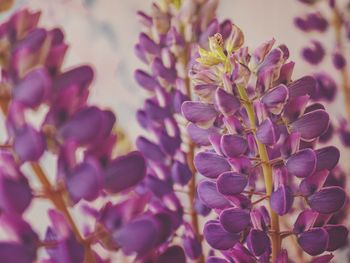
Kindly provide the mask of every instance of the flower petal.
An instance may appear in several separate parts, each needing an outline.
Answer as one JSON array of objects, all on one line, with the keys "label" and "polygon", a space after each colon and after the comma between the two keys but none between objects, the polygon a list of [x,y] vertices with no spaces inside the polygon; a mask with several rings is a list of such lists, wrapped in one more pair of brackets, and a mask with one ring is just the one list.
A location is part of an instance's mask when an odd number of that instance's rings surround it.
[{"label": "flower petal", "polygon": [[145,177],[146,171],[146,166],[144,157],[138,152],[132,152],[127,155],[119,157],[111,162],[107,167],[105,171],[105,188],[111,192],[116,193],[127,189],[137,184]]},{"label": "flower petal", "polygon": [[17,131],[14,141],[14,149],[16,153],[22,161],[37,161],[41,157],[44,152],[46,147],[46,144],[43,133],[39,132],[29,125],[26,125]]},{"label": "flower petal", "polygon": [[13,92],[13,99],[24,104],[25,106],[29,107],[34,108],[38,106],[42,103],[45,98],[51,87],[51,80],[49,76],[47,71],[43,68],[39,68],[31,71],[14,87]]},{"label": "flower petal", "polygon": [[299,237],[298,238],[298,242],[299,244],[305,252],[313,256],[318,255],[322,253],[327,249],[329,238],[328,239],[328,234],[326,230],[322,228],[315,228],[308,231],[301,233]]},{"label": "flower petal", "polygon": [[135,219],[129,222],[115,233],[114,233],[112,237],[119,246],[120,246],[126,255],[130,254],[134,252],[139,254],[143,254],[147,252],[151,249],[157,244],[160,233],[159,232],[161,228],[159,222],[153,218],[149,216],[143,216],[143,217]]},{"label": "flower petal", "polygon": [[176,74],[176,70],[173,68],[168,68],[165,66],[160,58],[155,58],[151,64],[152,72],[154,75],[160,77],[165,80],[169,83],[174,83],[176,79],[177,75]]},{"label": "flower petal", "polygon": [[267,118],[260,124],[257,130],[256,135],[259,141],[264,144],[268,145],[272,145],[276,143],[278,141],[280,134],[278,128],[271,120],[272,119]]},{"label": "flower petal", "polygon": [[139,43],[143,50],[147,52],[148,53],[156,55],[160,53],[160,48],[149,36],[144,33],[141,33],[139,36]]},{"label": "flower petal", "polygon": [[334,251],[342,247],[347,244],[348,233],[348,229],[345,226],[341,225],[329,225],[324,227],[327,232],[328,232],[329,240],[328,245],[326,250],[329,251]]},{"label": "flower petal", "polygon": [[224,210],[223,210],[220,215],[220,222],[223,228],[227,231],[231,233],[239,233],[241,232],[247,227],[251,224],[249,212],[239,208],[229,208]]},{"label": "flower petal", "polygon": [[200,199],[207,207],[212,208],[217,208],[222,209],[228,207],[230,204],[228,200],[221,194],[217,191],[217,187],[215,183],[215,182],[205,180],[199,183],[197,188],[198,196]]},{"label": "flower petal", "polygon": [[155,263],[186,263],[186,256],[182,248],[182,247],[176,245],[174,246],[169,247],[161,254],[160,254]]},{"label": "flower petal", "polygon": [[201,127],[208,127],[212,125],[218,114],[219,113],[215,110],[214,105],[210,104],[203,103],[199,102],[187,101],[183,103],[182,107],[182,111],[183,115],[187,120],[196,124]]},{"label": "flower petal", "polygon": [[198,258],[199,258],[202,253],[202,246],[200,241],[195,237],[184,236],[186,237],[183,238],[183,247],[188,258],[194,260]]},{"label": "flower petal", "polygon": [[254,263],[256,262],[256,258],[249,252],[247,248],[240,243],[236,243],[236,244],[233,249],[230,250],[230,255],[235,261],[235,262]]},{"label": "flower petal", "polygon": [[298,97],[289,100],[285,106],[283,112],[283,117],[287,120],[291,122],[292,122],[299,118],[300,116],[304,111],[304,110],[310,99],[311,98],[307,95],[302,96]]},{"label": "flower petal", "polygon": [[212,127],[207,129],[203,129],[199,127],[192,123],[190,123],[187,127],[187,132],[192,141],[198,145],[199,146],[206,146],[210,145],[210,142],[208,138],[211,134],[218,134],[218,130]]},{"label": "flower petal", "polygon": [[82,199],[90,201],[94,200],[97,198],[102,186],[102,180],[101,176],[102,176],[100,168],[98,164],[95,160],[88,160],[78,165],[68,177],[66,183],[67,189],[73,202],[75,203]]},{"label": "flower petal", "polygon": [[216,104],[223,115],[224,114],[225,116],[229,116],[235,113],[240,107],[240,102],[236,97],[231,94],[227,93],[224,89],[220,88],[219,87],[216,91],[216,95],[215,98]]},{"label": "flower petal", "polygon": [[2,261],[8,263],[31,263],[35,261],[36,255],[36,251],[27,250],[29,249],[24,245],[18,243],[10,242],[0,242],[0,256]]},{"label": "flower petal", "polygon": [[210,152],[200,152],[195,156],[194,163],[198,172],[204,176],[210,178],[216,178],[221,174],[230,170],[231,170],[231,167],[227,160],[223,157],[214,153]]},{"label": "flower petal", "polygon": [[329,172],[328,170],[323,170],[314,173],[303,179],[299,186],[299,190],[302,195],[307,196],[308,196],[320,190],[321,188],[324,184],[328,176]]},{"label": "flower petal", "polygon": [[302,211],[298,216],[294,224],[293,232],[296,234],[299,234],[303,232],[307,231],[312,227],[313,227],[315,220],[317,219],[318,213],[309,209]]},{"label": "flower petal", "polygon": [[28,181],[23,175],[18,178],[13,178],[2,175],[0,177],[0,207],[1,211],[9,213],[15,213],[22,214],[30,204],[33,197],[31,188],[29,186]]},{"label": "flower petal", "polygon": [[232,134],[226,134],[221,137],[221,140],[220,145],[223,152],[226,156],[231,157],[236,157],[246,152],[248,145],[246,140],[242,137],[238,135]]},{"label": "flower petal", "polygon": [[204,234],[205,238],[208,243],[212,248],[222,250],[226,250],[232,248],[239,240],[239,235],[230,233],[224,230],[219,222],[215,221],[211,221],[207,222],[204,228]]},{"label": "flower petal", "polygon": [[59,131],[59,135],[64,139],[68,140],[73,140],[80,144],[88,144],[95,141],[98,136],[104,120],[103,112],[96,107],[92,106],[90,107],[86,107],[82,109],[75,114],[61,127]]},{"label": "flower petal", "polygon": [[78,86],[81,90],[87,88],[91,83],[93,79],[94,75],[93,69],[89,66],[85,65],[83,65],[64,72],[56,77],[53,84],[54,86],[54,90],[58,90],[60,91],[71,86]]},{"label": "flower petal", "polygon": [[134,77],[137,82],[139,85],[147,90],[152,91],[154,91],[155,87],[160,84],[158,84],[158,83],[152,76],[145,72],[141,70],[136,70],[134,74]]},{"label": "flower petal", "polygon": [[277,214],[281,216],[284,215],[289,212],[293,204],[294,199],[293,192],[289,186],[287,186],[281,185],[277,190],[272,193],[270,199],[270,203],[272,208]]},{"label": "flower petal", "polygon": [[317,110],[308,113],[304,115],[297,120],[291,124],[292,131],[296,131],[300,133],[302,138],[306,140],[311,140],[316,138],[323,134],[327,129],[329,125],[329,117],[328,113],[323,110]]},{"label": "flower petal", "polygon": [[306,61],[310,63],[311,64],[316,65],[320,63],[323,59],[325,55],[325,51],[323,46],[322,46],[321,42],[315,40],[311,42],[312,47],[307,47],[302,50],[302,55]]},{"label": "flower petal", "polygon": [[139,137],[136,142],[136,146],[139,151],[142,152],[145,157],[146,158],[155,162],[163,162],[166,157],[165,153],[162,151],[158,145],[152,142],[146,138],[144,137]]},{"label": "flower petal", "polygon": [[320,171],[326,169],[330,171],[331,170],[337,165],[340,157],[340,153],[338,149],[336,147],[332,146],[328,146],[328,147],[321,148],[316,150],[316,155],[317,159],[316,166],[316,171]]},{"label": "flower petal", "polygon": [[248,183],[248,179],[245,175],[234,172],[224,172],[218,177],[217,182],[217,187],[219,192],[224,195],[231,195],[240,194],[244,190]]},{"label": "flower petal", "polygon": [[316,167],[316,155],[314,151],[310,149],[303,149],[294,154],[287,159],[286,163],[286,167],[289,173],[297,177],[302,178],[306,177],[314,172]]},{"label": "flower petal", "polygon": [[344,204],[346,200],[346,196],[345,192],[341,187],[335,186],[330,186],[332,187],[327,187],[323,188],[319,191],[312,195],[308,197],[308,202],[311,208],[319,213],[328,214],[336,212],[340,209],[341,209]]},{"label": "flower petal", "polygon": [[190,181],[192,177],[192,173],[187,164],[184,164],[178,161],[175,161],[171,169],[171,175],[174,182],[184,186]]},{"label": "flower petal", "polygon": [[251,229],[247,237],[247,245],[250,251],[256,256],[260,256],[264,253],[270,249],[270,240],[266,233],[260,230],[255,229]]},{"label": "flower petal", "polygon": [[313,92],[314,93],[316,86],[316,79],[311,76],[306,76],[294,81],[288,85],[290,98],[293,98],[306,95],[312,96]]},{"label": "flower petal", "polygon": [[274,114],[278,114],[282,111],[283,107],[287,100],[289,95],[288,88],[283,84],[281,84],[265,93],[261,99],[261,102],[267,107],[270,112]]}]

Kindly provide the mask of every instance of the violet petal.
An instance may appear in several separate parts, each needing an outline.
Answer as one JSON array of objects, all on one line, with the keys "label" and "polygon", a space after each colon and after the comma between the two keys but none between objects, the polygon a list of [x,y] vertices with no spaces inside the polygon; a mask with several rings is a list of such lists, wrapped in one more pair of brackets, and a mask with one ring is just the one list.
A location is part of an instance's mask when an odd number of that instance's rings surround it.
[{"label": "violet petal", "polygon": [[226,156],[231,157],[236,157],[244,153],[247,149],[248,145],[246,140],[242,137],[238,135],[228,134],[221,136],[221,140],[220,145],[223,152]]},{"label": "violet petal", "polygon": [[174,246],[169,247],[161,254],[160,254],[155,263],[186,263],[186,257],[182,247],[176,245]]},{"label": "violet petal", "polygon": [[334,251],[346,245],[348,236],[348,230],[345,226],[341,225],[328,225],[324,227],[325,229],[328,233],[329,239],[328,246],[326,250],[329,251]]},{"label": "violet petal", "polygon": [[144,178],[146,171],[146,166],[144,157],[138,152],[132,152],[127,155],[119,157],[111,162],[108,166],[105,171],[105,187],[111,192],[116,193],[127,189],[134,186],[138,183]]},{"label": "violet petal", "polygon": [[346,196],[345,192],[341,187],[335,186],[331,186],[329,187],[325,187],[323,188],[319,191],[308,197],[308,202],[311,208],[316,211],[320,213],[327,214],[333,213],[341,209],[344,204],[346,200]]},{"label": "violet petal", "polygon": [[293,192],[289,186],[287,186],[281,185],[277,190],[272,193],[270,199],[270,203],[272,208],[277,214],[281,216],[284,215],[289,212],[293,204],[294,199]]},{"label": "violet petal", "polygon": [[224,172],[218,177],[217,182],[217,187],[219,192],[224,195],[231,195],[240,194],[244,190],[248,183],[248,179],[245,175],[234,172]]},{"label": "violet petal", "polygon": [[271,119],[268,118],[264,120],[259,126],[256,133],[257,139],[262,143],[267,145],[271,145],[275,144],[278,140],[280,135],[278,128],[271,120]]},{"label": "violet petal", "polygon": [[306,177],[314,172],[316,167],[316,155],[314,151],[310,149],[303,149],[294,154],[287,159],[286,163],[286,167],[289,173],[297,177],[302,178]]},{"label": "violet petal", "polygon": [[230,170],[231,170],[231,166],[230,165],[225,158],[221,156],[211,152],[200,152],[195,156],[194,163],[198,172],[204,176],[210,178],[216,178],[221,174]]},{"label": "violet petal", "polygon": [[16,153],[22,161],[37,161],[43,154],[46,147],[46,143],[43,134],[39,132],[29,125],[26,125],[20,129],[17,133],[14,142],[14,149]]},{"label": "violet petal", "polygon": [[228,207],[230,204],[228,200],[221,194],[217,191],[217,187],[215,183],[216,182],[208,181],[206,180],[199,183],[197,189],[198,195],[200,199],[207,207],[212,208],[218,208],[222,209]]},{"label": "violet petal", "polygon": [[322,228],[315,228],[308,231],[301,233],[299,237],[298,238],[298,242],[299,244],[305,252],[313,256],[318,255],[324,252],[326,249],[328,245],[329,237],[328,239],[328,234],[326,230]]},{"label": "violet petal", "polygon": [[211,104],[207,104],[199,102],[185,101],[182,106],[182,111],[183,115],[187,120],[196,124],[201,127],[207,127],[211,125],[214,121],[218,114],[213,105]]},{"label": "violet petal", "polygon": [[216,95],[215,97],[216,103],[219,109],[225,116],[229,116],[235,113],[240,107],[240,102],[236,97],[231,94],[227,93],[224,89],[220,88],[219,87],[216,91]]},{"label": "violet petal", "polygon": [[322,148],[315,150],[317,159],[316,166],[316,171],[318,171],[326,169],[330,171],[331,170],[337,165],[340,157],[340,153],[338,149],[333,146],[329,146],[327,147]]},{"label": "violet petal", "polygon": [[323,110],[318,110],[311,112],[304,115],[297,120],[291,124],[292,131],[296,131],[300,133],[302,138],[306,140],[311,140],[316,138],[323,134],[327,129],[329,125],[329,117],[328,113]]},{"label": "violet petal", "polygon": [[219,222],[214,221],[211,221],[207,222],[204,228],[204,234],[205,238],[208,243],[212,248],[222,250],[226,250],[232,248],[235,244],[235,243],[239,241],[239,237],[237,234],[233,234],[228,232],[224,230]]},{"label": "violet petal", "polygon": [[250,251],[256,256],[260,256],[264,253],[270,249],[270,240],[266,233],[260,230],[255,229],[251,229],[247,237],[247,245]]},{"label": "violet petal", "polygon": [[223,228],[227,231],[231,233],[239,233],[249,226],[251,222],[250,221],[250,216],[249,212],[239,208],[230,208],[223,210],[220,215],[220,222]]}]

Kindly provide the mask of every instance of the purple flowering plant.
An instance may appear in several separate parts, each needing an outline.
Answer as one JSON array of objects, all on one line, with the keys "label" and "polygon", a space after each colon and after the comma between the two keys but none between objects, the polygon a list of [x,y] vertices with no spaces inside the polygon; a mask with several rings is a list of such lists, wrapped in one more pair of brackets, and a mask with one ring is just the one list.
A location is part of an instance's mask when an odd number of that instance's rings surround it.
[{"label": "purple flowering plant", "polygon": [[[314,148],[318,139],[327,129],[329,124],[329,116],[322,106],[309,101],[315,91],[316,82],[313,77],[307,76],[292,81],[293,62],[288,61],[289,53],[287,47],[283,45],[273,48],[275,40],[267,41],[250,53],[247,47],[243,47],[244,39],[243,32],[233,24],[227,35],[217,33],[209,38],[209,49],[199,48],[198,55],[190,73],[199,100],[184,102],[182,106],[183,115],[191,122],[190,126],[205,130],[209,133],[208,140],[203,144],[204,149],[196,155],[194,162],[198,172],[207,178],[198,184],[198,194],[203,203],[214,210],[217,215],[215,219],[207,221],[203,231],[206,240],[213,249],[221,251],[225,258],[210,257],[207,262],[288,262],[288,249],[281,243],[284,239],[296,237],[298,244],[306,254],[315,256],[338,249],[346,242],[348,232],[346,226],[329,224],[330,218],[343,207],[346,201],[345,191],[340,186],[326,186],[325,182],[330,172],[338,162],[340,153],[337,148],[333,146]],[[282,223],[288,222],[286,215],[298,214],[293,226],[282,227]],[[315,258],[312,262],[329,262],[333,254],[327,254],[321,258]]]},{"label": "purple flowering plant", "polygon": [[[144,178],[146,171],[145,161],[141,153],[134,151],[122,156],[116,156],[113,151],[118,140],[115,129],[116,117],[110,110],[102,109],[88,103],[89,87],[93,79],[93,69],[89,66],[83,65],[68,69],[61,68],[68,47],[64,40],[64,33],[58,28],[47,30],[38,26],[40,13],[23,9],[14,14],[0,26],[1,65],[0,106],[5,117],[6,135],[2,143],[0,153],[0,193],[1,229],[8,232],[8,239],[0,242],[0,254],[1,262],[14,263],[27,263],[37,262],[39,250],[46,250],[47,257],[40,258],[41,262],[87,262],[107,262],[99,254],[96,244],[101,244],[104,250],[119,250],[120,226],[117,222],[121,222],[134,211],[124,207],[126,202],[133,202],[132,198],[118,203],[109,200],[112,195],[121,192],[127,192]],[[48,212],[51,223],[46,229],[46,236],[40,236],[26,219],[24,215],[36,198],[48,199],[52,204],[52,208]],[[95,222],[92,227],[85,226],[83,231],[73,218],[71,210],[83,202],[87,202],[85,209]],[[56,167],[49,177],[40,164],[50,155],[55,157]],[[104,205],[97,208],[89,204],[98,199]],[[38,115],[35,120],[28,115]],[[39,184],[36,188],[34,180]],[[28,166],[33,173],[27,170]]]},{"label": "purple flowering plant", "polygon": [[[136,140],[136,146],[144,155],[147,161],[147,175],[142,186],[153,195],[150,206],[157,206],[158,213],[163,210],[173,213],[177,221],[173,222],[171,230],[166,236],[167,241],[150,249],[146,255],[135,251],[144,258],[158,258],[172,248],[172,241],[179,235],[182,248],[178,246],[178,252],[173,262],[186,262],[185,255],[190,260],[198,262],[204,262],[203,248],[201,243],[202,237],[199,215],[208,215],[210,210],[196,195],[196,170],[193,164],[194,153],[198,142],[189,138],[185,129],[186,121],[181,115],[181,106],[184,101],[191,100],[192,96],[191,84],[188,73],[190,68],[190,60],[197,45],[208,46],[208,37],[221,28],[225,28],[231,22],[227,21],[219,23],[215,17],[218,0],[196,1],[188,0],[184,1],[161,1],[152,5],[150,16],[140,11],[138,17],[144,29],[139,36],[139,40],[135,47],[135,54],[150,68],[145,70],[139,69],[135,71],[135,79],[140,86],[147,91],[148,97],[145,101],[143,108],[137,112],[137,118],[142,128],[148,131],[149,137],[141,136]],[[175,204],[175,209],[169,210]],[[153,212],[154,217],[158,214]],[[166,201],[172,200],[170,204]]]},{"label": "purple flowering plant", "polygon": [[[314,101],[319,89],[319,80],[309,75],[293,80],[294,62],[289,61],[289,52],[285,44],[275,47],[275,39],[267,41],[251,52],[244,44],[244,33],[228,19],[220,23],[216,17],[219,0],[164,0],[153,4],[150,13],[138,12],[138,18],[144,27],[134,51],[146,67],[135,71],[136,82],[147,92],[147,98],[135,117],[146,132],[135,141],[137,151],[123,150],[123,135],[119,133],[114,112],[89,104],[89,90],[94,78],[93,68],[86,65],[66,69],[62,66],[68,48],[61,28],[47,29],[38,26],[40,13],[22,9],[0,25],[0,107],[4,117],[4,134],[0,148],[0,227],[7,235],[0,242],[0,262],[13,263],[105,263],[110,262],[179,263],[194,262],[203,263],[262,262],[285,263],[296,257],[302,262],[331,262],[334,252],[346,244],[349,232],[338,216],[348,200],[339,178],[344,174],[337,166],[340,154],[335,146],[319,146],[319,142],[329,130],[330,118],[323,105]],[[37,199],[49,200],[51,207],[46,213],[50,221],[42,235],[26,215]],[[45,164],[51,157],[55,168],[48,170]],[[76,221],[77,209],[81,211],[82,224]],[[316,41],[314,49],[323,49]],[[311,56],[313,63],[320,58]]]}]

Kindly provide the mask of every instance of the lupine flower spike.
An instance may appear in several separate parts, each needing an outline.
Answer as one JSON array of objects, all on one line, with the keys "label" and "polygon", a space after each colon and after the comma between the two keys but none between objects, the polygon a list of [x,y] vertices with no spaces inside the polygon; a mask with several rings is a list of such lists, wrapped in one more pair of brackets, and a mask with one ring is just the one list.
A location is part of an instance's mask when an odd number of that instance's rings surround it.
[{"label": "lupine flower spike", "polygon": [[[199,48],[197,57],[190,74],[199,101],[183,102],[182,113],[200,133],[194,134],[194,140],[207,142],[206,147],[195,156],[195,165],[199,173],[207,178],[198,184],[198,195],[204,204],[214,210],[216,217],[205,224],[204,235],[209,245],[224,257],[212,256],[206,262],[288,262],[288,236],[295,236],[299,245],[305,253],[315,256],[336,250],[346,242],[348,230],[343,226],[330,224],[330,217],[342,208],[346,201],[346,194],[340,186],[325,185],[328,175],[339,161],[339,151],[333,146],[315,149],[315,142],[327,131],[329,123],[329,115],[323,108],[311,103],[310,99],[315,92],[316,82],[312,76],[306,76],[296,80],[291,79],[294,63],[288,60],[289,52],[285,45],[274,47],[275,39],[267,41],[251,52],[244,45],[244,37],[242,31],[234,24],[227,27],[226,34],[217,33],[209,38],[209,48]],[[291,213],[298,215],[293,227],[286,228],[281,225]]]},{"label": "lupine flower spike", "polygon": [[[198,1],[186,0],[184,1],[159,1],[159,4],[153,3],[150,16],[140,11],[138,16],[145,30],[139,36],[139,41],[135,47],[136,55],[151,68],[147,70],[136,70],[135,77],[138,84],[147,91],[149,95],[144,104],[143,108],[138,111],[137,118],[141,126],[153,136],[148,138],[142,136],[137,139],[136,146],[145,156],[147,160],[147,175],[143,185],[146,191],[152,192],[152,201],[150,206],[156,208],[148,212],[149,216],[159,217],[159,213],[167,213],[173,217],[170,231],[164,233],[166,242],[160,243],[155,243],[147,249],[148,255],[137,254],[145,258],[155,258],[169,249],[174,255],[178,253],[176,262],[185,262],[184,253],[188,259],[198,262],[204,262],[201,243],[201,227],[199,223],[199,216],[208,214],[209,209],[196,196],[196,172],[193,162],[196,145],[203,142],[188,139],[185,129],[186,122],[181,115],[181,105],[184,101],[191,100],[192,94],[191,84],[188,75],[190,59],[193,54],[193,48],[198,43],[207,47],[207,38],[221,28],[225,27],[226,23],[219,24],[215,17],[218,0],[212,0]],[[181,247],[173,248],[172,240],[177,236],[181,237]],[[194,130],[189,129],[189,133],[197,133],[202,131],[195,128]]]},{"label": "lupine flower spike", "polygon": [[[64,33],[58,28],[47,30],[37,26],[40,14],[23,9],[11,16],[8,21],[0,25],[1,66],[0,107],[5,116],[7,135],[0,150],[0,192],[1,228],[9,233],[10,240],[0,242],[0,254],[1,262],[13,263],[52,262],[69,262],[80,263],[106,262],[99,256],[100,250],[96,249],[96,243],[104,244],[109,239],[109,246],[103,246],[108,250],[119,250],[118,238],[120,229],[116,223],[113,229],[103,223],[106,208],[90,212],[95,209],[90,202],[99,199],[108,207],[124,205],[109,203],[106,194],[127,193],[144,178],[146,172],[145,161],[140,152],[132,152],[124,156],[115,156],[112,151],[118,139],[114,129],[116,118],[112,112],[87,103],[90,85],[93,79],[93,71],[90,66],[84,65],[66,70],[61,67],[68,47],[64,40]],[[35,200],[40,197],[50,200],[53,208],[47,212],[52,225],[47,226],[45,237],[40,236],[23,216]],[[81,206],[85,201],[85,211],[94,215],[94,225],[84,227],[85,231],[81,232],[82,226],[77,225],[70,211],[71,207]],[[52,176],[47,176],[45,170],[41,166],[49,156],[53,156],[56,161],[56,169],[48,171]],[[41,249],[46,249],[48,258],[37,258]],[[115,220],[121,220],[122,215],[119,210],[112,213]],[[35,121],[27,116],[29,112],[38,116]],[[35,176],[35,180],[30,172],[23,167],[30,167]]]}]

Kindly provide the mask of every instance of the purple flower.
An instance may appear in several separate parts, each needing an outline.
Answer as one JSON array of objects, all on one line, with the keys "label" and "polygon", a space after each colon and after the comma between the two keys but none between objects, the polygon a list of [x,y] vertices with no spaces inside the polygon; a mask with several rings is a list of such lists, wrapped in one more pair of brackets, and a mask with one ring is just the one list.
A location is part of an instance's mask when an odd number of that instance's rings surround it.
[{"label": "purple flower", "polygon": [[231,233],[239,233],[243,231],[244,229],[250,225],[250,216],[249,212],[239,208],[230,208],[223,210],[220,215],[220,222],[223,228],[227,231]]},{"label": "purple flower", "polygon": [[210,221],[205,224],[204,231],[203,230],[206,239],[209,245],[215,249],[224,250],[228,249],[232,247],[238,242],[239,238],[240,237],[236,234],[227,232],[221,225],[219,222],[215,221]]},{"label": "purple flower", "polygon": [[289,186],[280,186],[277,190],[273,192],[270,198],[271,206],[277,214],[281,216],[289,212],[293,204],[294,197],[293,196],[293,192]]},{"label": "purple flower", "polygon": [[[339,211],[347,200],[344,190],[340,187],[324,185],[330,172],[336,165],[339,159],[339,151],[333,146],[316,149],[316,141],[328,130],[330,117],[321,103],[309,104],[316,89],[316,80],[309,75],[292,82],[291,77],[292,70],[287,61],[289,54],[288,50],[284,45],[273,49],[273,40],[263,44],[250,55],[245,47],[230,50],[226,48],[232,40],[217,33],[209,39],[209,48],[200,50],[190,75],[194,83],[202,86],[194,88],[200,97],[198,102],[185,102],[182,107],[183,116],[190,122],[191,131],[195,129],[205,150],[199,151],[194,159],[198,172],[209,179],[198,184],[198,196],[203,203],[213,209],[220,221],[208,221],[205,226],[204,236],[211,247],[222,252],[228,261],[233,260],[239,262],[288,262],[287,251],[282,247],[280,251],[282,235],[295,235],[302,250],[311,255],[317,255],[329,249],[338,248],[348,234],[341,236],[337,232],[339,228],[334,229],[334,235],[338,235],[341,242],[330,241],[330,236],[325,227],[332,213]],[[279,216],[296,213],[301,211],[293,229],[282,234],[279,229]],[[323,57],[324,49],[316,44],[316,50],[311,50],[310,57],[316,63],[311,56]],[[304,198],[312,210],[308,210],[296,198]],[[221,263],[222,259],[213,257],[209,260]],[[267,200],[268,210],[262,203]],[[241,235],[238,241],[234,235]],[[291,71],[285,73],[286,68]],[[287,74],[281,78],[280,74]]]},{"label": "purple flower", "polygon": [[327,248],[329,240],[329,238],[328,234],[326,230],[322,228],[315,228],[301,234],[298,238],[298,242],[301,247],[302,247],[304,251],[311,255],[318,255],[324,252]]},{"label": "purple flower", "polygon": [[[202,43],[207,46],[207,38],[220,30],[228,37],[233,37],[235,44],[232,49],[240,44],[240,39],[231,34],[234,29],[230,22],[219,24],[215,17],[218,1],[209,1],[195,2],[187,1],[170,1],[161,5],[153,3],[151,14],[139,13],[139,18],[146,29],[139,35],[138,42],[135,47],[136,54],[149,68],[145,70],[136,70],[134,75],[137,83],[150,93],[144,104],[137,114],[137,118],[140,124],[151,136],[140,136],[136,142],[137,149],[141,151],[145,157],[146,163],[146,175],[138,191],[150,193],[151,197],[149,208],[144,210],[148,216],[155,215],[156,209],[169,211],[174,219],[174,226],[163,241],[149,248],[147,252],[152,262],[174,261],[179,262],[185,261],[182,255],[184,250],[187,258],[195,259],[203,257],[201,246],[198,214],[208,214],[211,208],[228,204],[217,188],[208,181],[201,183],[196,197],[196,170],[210,178],[220,175],[208,163],[202,162],[200,156],[194,160],[194,153],[199,145],[210,145],[214,139],[215,135],[219,136],[219,132],[215,129],[207,128],[217,121],[218,112],[217,107],[225,110],[228,115],[239,108],[240,102],[237,98],[228,92],[220,90],[216,93],[217,86],[205,87],[198,85],[195,89],[204,96],[216,97],[216,103],[204,104],[199,102],[191,101],[192,92],[188,72],[191,68],[192,60],[191,56],[196,50],[195,44]],[[184,236],[183,250],[164,242],[167,238],[172,240],[179,226],[185,226],[188,232],[193,233],[192,237]],[[220,165],[222,170],[229,171],[231,166],[224,158],[212,152],[203,152],[203,157],[211,155],[212,163],[219,159],[223,160]],[[183,203],[184,198],[175,190],[180,187],[188,188],[188,193],[185,199],[189,206]],[[183,134],[185,121],[180,115],[182,114],[194,122],[186,127],[187,134]],[[208,192],[214,196],[216,200],[202,199],[202,192]],[[185,208],[190,210],[190,217],[182,216]],[[124,180],[117,183],[121,186],[126,178],[120,177]],[[246,147],[243,141],[240,152]],[[182,25],[186,25],[189,30],[184,30]],[[219,202],[225,200],[224,204]]]},{"label": "purple flower", "polygon": [[320,12],[315,12],[317,13],[310,13],[304,18],[299,17],[295,18],[294,22],[297,27],[301,30],[307,32],[312,31],[316,31],[323,32],[327,30],[328,26],[328,21],[324,18]]},{"label": "purple flower", "polygon": [[[48,30],[37,26],[40,13],[32,13],[24,8],[13,15],[1,25],[0,42],[5,44],[2,54],[4,58],[1,62],[2,74],[1,85],[7,88],[2,91],[1,108],[6,118],[7,137],[0,152],[0,202],[2,230],[8,230],[11,241],[3,240],[0,245],[0,256],[7,262],[26,262],[43,261],[61,263],[91,261],[102,262],[101,257],[91,247],[98,242],[103,243],[103,239],[110,239],[104,226],[99,223],[99,212],[93,208],[92,201],[99,199],[103,205],[107,193],[116,193],[134,188],[142,182],[146,174],[146,162],[140,151],[116,157],[114,150],[116,142],[115,126],[116,118],[112,112],[88,104],[89,87],[93,79],[93,69],[89,66],[79,66],[66,71],[62,66],[67,48],[62,30],[56,28]],[[53,224],[47,228],[45,239],[41,239],[32,229],[30,225],[22,219],[22,215],[29,210],[35,196],[47,199],[54,209],[47,211]],[[86,228],[82,234],[70,211],[70,207],[81,205],[80,199],[84,199],[95,221],[92,228]],[[48,179],[46,172],[40,165],[43,156],[50,156],[58,168],[49,172],[57,177]],[[46,249],[49,259],[43,259],[40,249]],[[36,117],[37,121],[33,122],[28,113]],[[95,233],[107,233],[102,237]],[[36,179],[40,185],[34,187]],[[134,202],[128,204],[138,207]]]},{"label": "purple flower", "polygon": [[313,45],[311,47],[307,47],[303,49],[302,54],[303,58],[308,62],[315,65],[320,63],[323,59],[325,55],[325,51],[324,48],[320,42],[314,40],[311,44]]},{"label": "purple flower", "polygon": [[335,52],[332,57],[332,61],[334,65],[335,68],[339,70],[340,70],[344,69],[347,63],[346,64],[346,60],[345,58],[341,53],[337,52]]},{"label": "purple flower", "polygon": [[329,214],[329,213],[333,213],[339,210],[344,204],[346,200],[346,195],[343,189],[339,187],[335,186],[331,187],[326,187],[308,197],[308,202],[311,208],[320,213]]},{"label": "purple flower", "polygon": [[33,230],[30,225],[26,222],[18,215],[10,214],[3,214],[1,217],[1,224],[4,230],[11,234],[12,239],[17,241],[4,241],[0,242],[0,255],[2,259],[12,263],[18,262],[29,263],[35,261],[37,257],[37,246],[39,241],[39,237]]}]

